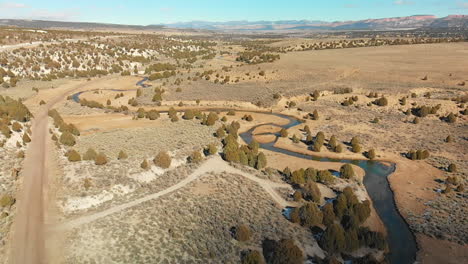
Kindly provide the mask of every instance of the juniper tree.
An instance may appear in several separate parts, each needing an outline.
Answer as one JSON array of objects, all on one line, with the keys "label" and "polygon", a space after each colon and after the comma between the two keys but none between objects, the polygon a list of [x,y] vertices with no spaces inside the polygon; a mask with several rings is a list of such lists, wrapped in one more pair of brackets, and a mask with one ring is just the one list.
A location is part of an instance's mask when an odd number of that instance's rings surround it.
[{"label": "juniper tree", "polygon": [[106,155],[104,153],[100,153],[96,156],[95,161],[95,165],[105,165],[108,161]]},{"label": "juniper tree", "polygon": [[335,148],[335,152],[338,153],[342,153],[343,151],[343,146],[340,144],[338,144]]},{"label": "juniper tree", "polygon": [[66,155],[67,157],[70,162],[74,162],[81,161],[81,157],[79,153],[75,150],[71,150],[66,153]]},{"label": "juniper tree", "polygon": [[169,168],[171,164],[172,160],[168,153],[164,151],[160,151],[153,160],[154,164],[159,167],[165,169]]},{"label": "juniper tree", "polygon": [[237,226],[235,230],[235,236],[236,240],[243,242],[250,240],[252,236],[250,229],[247,225],[243,224],[241,224]]},{"label": "juniper tree", "polygon": [[317,110],[314,110],[313,113],[312,118],[313,116],[313,120],[319,120],[319,115]]},{"label": "juniper tree", "polygon": [[318,172],[318,180],[322,183],[327,184],[332,183],[334,182],[334,178],[332,174],[327,170],[322,170]]},{"label": "juniper tree", "polygon": [[376,154],[374,149],[370,149],[367,153],[367,158],[371,160],[375,159],[376,158]]},{"label": "juniper tree", "polygon": [[341,225],[335,223],[328,226],[320,240],[320,246],[330,254],[340,253],[341,252],[345,250],[345,233]]},{"label": "juniper tree", "polygon": [[287,137],[288,135],[288,133],[286,129],[284,128],[283,127],[280,131],[280,136],[283,137]]},{"label": "juniper tree", "polygon": [[218,119],[219,119],[216,113],[212,112],[210,112],[207,118],[206,123],[207,126],[213,126]]},{"label": "juniper tree", "polygon": [[144,160],[143,161],[140,165],[141,168],[145,170],[149,169],[149,164],[147,160],[146,159]]},{"label": "juniper tree", "polygon": [[322,212],[318,208],[317,204],[309,202],[308,202],[299,209],[299,215],[301,223],[302,226],[309,227],[317,226],[321,224],[322,224],[323,216]]},{"label": "juniper tree", "polygon": [[259,251],[255,250],[250,250],[247,252],[242,253],[241,264],[265,264],[263,257]]},{"label": "juniper tree", "polygon": [[128,155],[122,150],[121,150],[118,155],[117,159],[120,160],[127,159],[128,157]]},{"label": "juniper tree", "polygon": [[339,220],[343,216],[347,208],[347,200],[345,195],[343,194],[339,194],[336,200],[334,200],[333,205],[335,214]]},{"label": "juniper tree", "polygon": [[352,147],[352,151],[355,153],[360,153],[362,148],[361,147],[359,144],[353,144]]},{"label": "juniper tree", "polygon": [[239,151],[239,162],[243,165],[248,166],[249,164],[249,159],[247,155],[244,151]]},{"label": "juniper tree", "polygon": [[218,151],[217,146],[214,144],[212,143],[208,145],[206,151],[209,155],[213,155],[217,153]]},{"label": "juniper tree", "polygon": [[307,168],[304,172],[304,178],[306,182],[308,181],[312,181],[316,182],[318,179],[317,172],[318,171],[313,168]]},{"label": "juniper tree", "polygon": [[457,119],[457,117],[452,113],[450,113],[446,118],[447,122],[450,123],[455,123]]},{"label": "juniper tree", "polygon": [[448,171],[451,172],[457,172],[457,168],[455,164],[453,163],[451,163],[448,167]]},{"label": "juniper tree", "polygon": [[95,160],[96,156],[97,156],[97,152],[93,149],[92,148],[88,148],[88,149],[83,156],[83,160]]},{"label": "juniper tree", "polygon": [[334,222],[336,218],[333,207],[333,205],[332,203],[328,203],[324,205],[322,209],[323,215],[323,223],[325,226],[329,226],[334,223]]},{"label": "juniper tree", "polygon": [[310,200],[316,203],[320,202],[321,194],[320,190],[315,182],[311,181],[310,181],[306,183],[303,188],[304,192],[303,193],[305,199]]},{"label": "juniper tree", "polygon": [[73,136],[70,132],[66,131],[65,132],[64,131],[60,137],[59,142],[64,145],[68,146],[72,146],[76,144],[75,138]]},{"label": "juniper tree", "polygon": [[265,168],[267,164],[267,162],[265,154],[262,152],[260,152],[257,157],[257,162],[255,168],[259,170]]},{"label": "juniper tree", "polygon": [[26,133],[24,133],[22,138],[24,143],[28,143],[32,141],[31,140],[28,134]]},{"label": "juniper tree", "polygon": [[192,120],[194,118],[194,114],[193,110],[189,110],[191,109],[187,110],[186,110],[183,116],[183,119],[188,120]]},{"label": "juniper tree", "polygon": [[328,143],[331,149],[335,149],[337,145],[337,140],[335,135],[332,135],[330,138]]},{"label": "juniper tree", "polygon": [[298,137],[297,137],[295,133],[292,138],[292,141],[295,143],[299,143],[300,141]]}]

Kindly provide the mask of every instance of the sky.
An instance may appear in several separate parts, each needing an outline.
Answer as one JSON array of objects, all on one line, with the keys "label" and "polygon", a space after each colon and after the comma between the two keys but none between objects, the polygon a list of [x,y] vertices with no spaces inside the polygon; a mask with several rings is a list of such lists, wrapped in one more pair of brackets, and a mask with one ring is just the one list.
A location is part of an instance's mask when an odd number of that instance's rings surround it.
[{"label": "sky", "polygon": [[95,22],[142,25],[194,21],[205,21],[220,22],[240,20],[256,21],[261,20],[273,21],[280,20],[308,20],[339,21],[416,15],[421,14],[429,14],[441,17],[451,14],[468,14],[468,0],[163,0],[42,0],[0,1],[0,19],[11,18],[52,20],[63,21]]}]

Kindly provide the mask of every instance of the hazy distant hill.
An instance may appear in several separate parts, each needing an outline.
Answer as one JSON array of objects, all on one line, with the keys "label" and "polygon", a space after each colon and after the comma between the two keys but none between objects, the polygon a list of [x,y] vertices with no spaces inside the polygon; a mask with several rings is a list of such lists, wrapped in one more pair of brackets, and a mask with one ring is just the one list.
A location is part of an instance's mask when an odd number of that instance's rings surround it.
[{"label": "hazy distant hill", "polygon": [[239,31],[263,31],[290,30],[371,30],[398,29],[421,28],[425,27],[434,28],[468,28],[468,15],[452,15],[442,18],[438,18],[432,15],[416,15],[414,16],[374,19],[370,19],[355,21],[343,21],[329,22],[313,20],[291,20],[269,21],[236,21],[220,22],[198,21],[185,22],[157,25],[146,25],[148,26],[80,22],[69,22],[34,20],[8,19],[0,19],[0,25],[33,28],[58,28],[81,29],[98,29],[159,30],[163,28],[189,29]]},{"label": "hazy distant hill", "polygon": [[416,15],[414,16],[375,19],[371,19],[355,21],[345,21],[329,22],[321,21],[299,20],[273,21],[240,21],[218,22],[197,21],[166,24],[164,26],[175,28],[212,29],[210,30],[304,30],[311,29],[334,30],[369,29],[399,29],[429,27],[439,28],[446,27],[468,27],[468,15],[453,15],[441,18],[438,18],[432,15]]},{"label": "hazy distant hill", "polygon": [[55,28],[78,29],[121,29],[144,30],[149,30],[160,29],[164,27],[160,25],[151,25],[147,26],[135,25],[109,24],[103,23],[75,22],[48,21],[44,20],[33,20],[11,19],[0,19],[0,25],[9,26],[13,26],[31,28]]}]

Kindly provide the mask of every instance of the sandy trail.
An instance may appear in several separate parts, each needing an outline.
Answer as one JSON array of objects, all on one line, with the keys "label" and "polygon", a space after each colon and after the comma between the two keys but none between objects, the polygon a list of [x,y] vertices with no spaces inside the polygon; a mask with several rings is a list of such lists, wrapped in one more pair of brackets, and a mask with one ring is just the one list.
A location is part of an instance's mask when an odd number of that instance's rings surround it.
[{"label": "sandy trail", "polygon": [[52,229],[55,231],[60,231],[75,228],[107,216],[127,209],[133,207],[150,200],[156,199],[162,196],[170,193],[182,188],[200,177],[208,173],[218,173],[225,172],[240,175],[259,184],[273,199],[280,207],[295,206],[294,203],[285,200],[273,189],[278,188],[291,188],[291,186],[287,184],[277,183],[262,179],[259,178],[253,175],[232,167],[226,162],[222,160],[218,155],[209,159],[186,178],[178,183],[170,187],[163,190],[120,205],[115,206],[100,212],[80,217],[64,223]]}]

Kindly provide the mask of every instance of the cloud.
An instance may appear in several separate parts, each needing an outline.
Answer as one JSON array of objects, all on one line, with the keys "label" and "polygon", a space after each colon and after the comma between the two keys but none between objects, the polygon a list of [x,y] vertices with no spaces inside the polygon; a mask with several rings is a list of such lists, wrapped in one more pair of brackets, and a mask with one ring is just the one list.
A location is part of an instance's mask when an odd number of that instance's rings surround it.
[{"label": "cloud", "polygon": [[46,9],[36,9],[31,12],[28,16],[30,19],[47,20],[70,21],[68,20],[76,19],[80,14],[79,9],[73,8],[75,9],[65,9],[61,10],[53,11]]},{"label": "cloud", "polygon": [[468,2],[458,2],[457,5],[458,7],[464,9],[468,9]]},{"label": "cloud", "polygon": [[163,13],[171,13],[173,10],[173,8],[167,7],[161,7],[163,8],[159,8],[159,11]]},{"label": "cloud", "polygon": [[393,2],[396,5],[404,6],[407,5],[413,5],[414,3],[413,1],[405,0],[397,0]]},{"label": "cloud", "polygon": [[29,8],[29,6],[25,4],[12,2],[4,2],[0,3],[0,9],[18,9]]},{"label": "cloud", "polygon": [[358,6],[354,4],[345,4],[344,7],[347,8],[357,8]]}]

